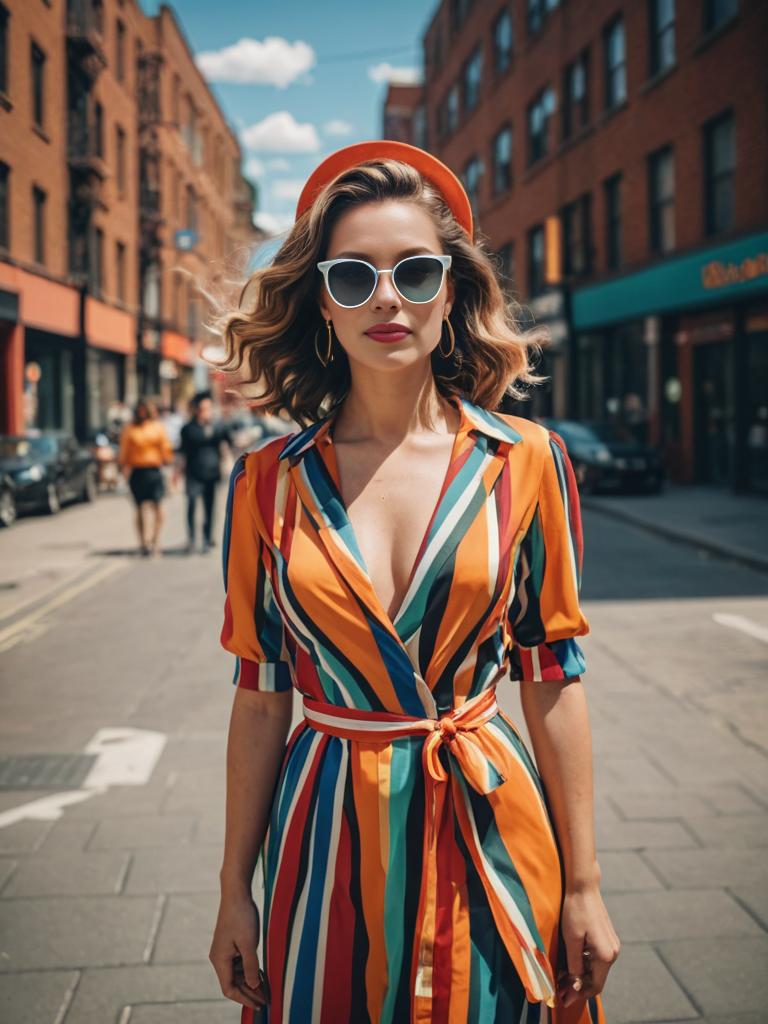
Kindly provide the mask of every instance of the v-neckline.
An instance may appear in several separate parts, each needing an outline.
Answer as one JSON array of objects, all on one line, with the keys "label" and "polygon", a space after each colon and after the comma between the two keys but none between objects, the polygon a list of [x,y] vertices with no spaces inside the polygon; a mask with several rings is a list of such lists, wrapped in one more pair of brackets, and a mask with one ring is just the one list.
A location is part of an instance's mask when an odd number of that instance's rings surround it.
[{"label": "v-neckline", "polygon": [[346,502],[342,494],[339,468],[332,436],[338,407],[333,411],[329,425],[324,437],[331,464],[329,471],[338,499],[339,506],[345,521],[345,526],[354,543],[362,574],[365,578],[372,597],[382,617],[399,637],[398,624],[407,606],[409,596],[414,580],[422,562],[433,525],[441,508],[447,491],[452,469],[458,454],[463,436],[471,426],[467,421],[461,398],[449,398],[459,414],[460,418],[459,426],[454,434],[448,464],[444,474],[438,496],[424,531],[411,568],[404,593],[395,614],[391,616],[385,607],[375,587],[350,517]]}]

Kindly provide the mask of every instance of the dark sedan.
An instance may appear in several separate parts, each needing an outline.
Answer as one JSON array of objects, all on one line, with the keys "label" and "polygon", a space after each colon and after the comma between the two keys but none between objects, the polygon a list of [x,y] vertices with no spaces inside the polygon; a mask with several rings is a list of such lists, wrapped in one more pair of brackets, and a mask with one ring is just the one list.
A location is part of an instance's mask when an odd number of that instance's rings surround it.
[{"label": "dark sedan", "polygon": [[662,456],[654,447],[638,441],[628,429],[617,424],[591,421],[579,422],[565,419],[543,418],[541,422],[561,436],[567,448],[579,486],[589,493],[641,490],[656,494],[662,488],[664,476]]},{"label": "dark sedan", "polygon": [[[83,446],[68,432],[56,430],[28,432],[22,435],[0,435],[0,478],[12,483],[4,495],[6,509],[3,525],[10,525],[16,512],[41,510],[53,514],[59,511],[63,504],[70,501],[94,501],[98,492],[96,461],[88,448]],[[15,514],[9,516],[11,493]]]}]

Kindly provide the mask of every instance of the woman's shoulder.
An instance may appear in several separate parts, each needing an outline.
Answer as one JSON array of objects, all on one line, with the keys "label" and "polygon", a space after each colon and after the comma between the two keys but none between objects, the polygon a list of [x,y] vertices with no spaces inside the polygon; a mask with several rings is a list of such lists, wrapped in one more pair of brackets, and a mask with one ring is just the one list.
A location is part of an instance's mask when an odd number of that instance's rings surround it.
[{"label": "woman's shoulder", "polygon": [[263,475],[276,468],[281,451],[290,440],[295,437],[296,431],[285,434],[273,435],[263,438],[247,451],[242,453],[238,460],[249,475]]},{"label": "woman's shoulder", "polygon": [[495,415],[520,435],[523,441],[528,443],[530,447],[542,448],[547,446],[551,431],[542,424],[522,416],[495,411]]}]

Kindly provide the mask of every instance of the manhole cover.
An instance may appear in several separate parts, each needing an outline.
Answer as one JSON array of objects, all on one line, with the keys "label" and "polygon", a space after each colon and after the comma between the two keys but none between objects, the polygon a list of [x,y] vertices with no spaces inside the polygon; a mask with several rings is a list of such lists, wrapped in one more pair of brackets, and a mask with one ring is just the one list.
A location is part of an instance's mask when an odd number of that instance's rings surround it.
[{"label": "manhole cover", "polygon": [[97,755],[73,754],[28,755],[0,758],[0,790],[75,789],[81,786],[95,760]]}]

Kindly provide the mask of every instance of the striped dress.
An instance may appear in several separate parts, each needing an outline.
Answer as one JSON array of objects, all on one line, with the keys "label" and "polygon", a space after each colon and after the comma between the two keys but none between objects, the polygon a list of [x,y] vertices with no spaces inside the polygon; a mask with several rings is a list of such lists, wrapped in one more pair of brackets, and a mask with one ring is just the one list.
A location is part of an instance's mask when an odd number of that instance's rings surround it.
[{"label": "striped dress", "polygon": [[241,1024],[365,1024],[533,1024],[603,1024],[601,999],[582,1000],[567,1010],[557,1004],[558,926],[562,895],[561,857],[541,780],[517,727],[495,703],[497,682],[578,679],[586,664],[576,638],[590,630],[579,603],[583,545],[577,484],[563,442],[554,431],[520,417],[488,411],[462,397],[454,400],[461,417],[443,487],[415,560],[404,600],[393,621],[378,599],[340,493],[332,430],[334,411],[288,437],[271,438],[237,459],[229,480],[222,550],[225,597],[221,644],[235,656],[234,685],[260,691],[299,690],[304,716],[289,738],[262,851],[265,884],[260,951],[271,995],[268,1009],[258,1015],[243,1007]]}]

